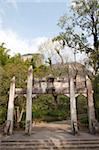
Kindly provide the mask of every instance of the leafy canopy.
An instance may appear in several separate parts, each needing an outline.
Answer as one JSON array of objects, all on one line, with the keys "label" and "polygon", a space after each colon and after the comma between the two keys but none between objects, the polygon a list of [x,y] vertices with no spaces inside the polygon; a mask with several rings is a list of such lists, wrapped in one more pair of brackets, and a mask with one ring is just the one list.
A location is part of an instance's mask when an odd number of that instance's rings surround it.
[{"label": "leafy canopy", "polygon": [[89,58],[89,62],[93,68],[96,74],[98,72],[99,66],[99,28],[99,1],[97,0],[73,0],[72,3],[70,10],[71,13],[69,15],[65,14],[64,16],[60,17],[58,24],[61,27],[62,31],[59,35],[54,38],[55,41],[59,41],[62,40],[63,42],[63,46],[67,45],[68,46],[74,49],[74,50],[83,52],[83,51],[87,54]]}]

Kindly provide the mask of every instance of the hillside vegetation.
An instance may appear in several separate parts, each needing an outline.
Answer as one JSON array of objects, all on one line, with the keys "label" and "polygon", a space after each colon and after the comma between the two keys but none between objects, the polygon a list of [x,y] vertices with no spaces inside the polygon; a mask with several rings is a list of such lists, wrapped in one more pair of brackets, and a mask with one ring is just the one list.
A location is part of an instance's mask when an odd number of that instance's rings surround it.
[{"label": "hillside vegetation", "polygon": [[[72,65],[79,75],[85,75],[84,66],[78,63],[76,63],[76,69],[74,63],[68,64],[69,63],[62,65],[63,64],[58,64],[54,65],[51,67],[47,65],[42,65],[35,67],[33,59],[31,60],[22,61],[20,53],[12,57],[8,54],[7,49],[3,46],[1,44],[0,51],[0,58],[1,62],[0,63],[0,122],[1,126],[6,120],[7,116],[7,109],[9,93],[8,93],[10,85],[11,78],[14,76],[16,77],[16,87],[26,87],[27,74],[28,68],[31,64],[33,67],[33,74],[35,78],[40,77],[38,78],[49,76],[47,75],[51,74],[55,77],[64,77],[64,76],[68,77],[68,65]],[[33,100],[32,110],[33,118],[34,121],[45,121],[49,122],[50,121],[59,120],[70,119],[70,105],[69,98],[63,95],[56,95],[56,99],[53,95],[49,94],[46,94],[42,95],[37,95]],[[20,96],[15,99],[14,105],[15,103],[14,114],[14,124],[15,128],[24,127],[25,123],[26,109],[26,98],[22,96]],[[80,122],[86,124],[86,126],[88,121],[87,118],[87,101],[85,97],[81,95],[77,97],[77,108],[78,118]],[[95,105],[97,118],[99,117],[98,115],[99,109],[99,101],[98,103],[99,97],[99,76],[97,76],[94,81],[93,84],[95,101]]]}]

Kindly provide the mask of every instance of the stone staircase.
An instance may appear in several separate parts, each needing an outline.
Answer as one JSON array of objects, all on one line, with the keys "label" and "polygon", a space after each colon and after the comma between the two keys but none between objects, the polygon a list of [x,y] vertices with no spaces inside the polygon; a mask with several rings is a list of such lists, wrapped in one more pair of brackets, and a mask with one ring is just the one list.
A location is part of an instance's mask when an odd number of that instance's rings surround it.
[{"label": "stone staircase", "polygon": [[0,150],[91,150],[91,149],[95,150],[99,150],[99,138],[91,138],[93,139],[85,138],[76,138],[70,139],[66,138],[68,139],[47,139],[49,140],[45,139],[20,139],[12,140],[14,139],[9,140],[5,139],[7,140],[1,140],[0,143]]}]

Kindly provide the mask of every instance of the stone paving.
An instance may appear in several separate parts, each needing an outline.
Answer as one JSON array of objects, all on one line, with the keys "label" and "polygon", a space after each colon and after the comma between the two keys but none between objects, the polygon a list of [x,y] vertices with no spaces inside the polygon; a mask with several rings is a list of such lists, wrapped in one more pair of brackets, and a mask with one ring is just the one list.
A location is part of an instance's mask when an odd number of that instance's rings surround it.
[{"label": "stone paving", "polygon": [[48,139],[46,140],[53,139],[57,139],[55,140],[59,139],[63,140],[68,139],[80,139],[80,138],[82,139],[87,138],[92,139],[96,138],[99,139],[99,134],[93,135],[89,134],[88,131],[88,130],[81,132],[83,131],[79,131],[79,134],[75,136],[73,135],[72,135],[70,127],[70,123],[69,125],[66,121],[61,121],[63,122],[46,123],[42,123],[44,122],[38,124],[38,123],[34,125],[33,123],[33,127],[31,136],[25,135],[25,132],[23,131],[14,131],[14,133],[13,134],[9,136],[5,136],[0,134],[0,139],[5,140],[14,140],[25,139],[23,140],[28,139],[45,139],[43,140]]}]

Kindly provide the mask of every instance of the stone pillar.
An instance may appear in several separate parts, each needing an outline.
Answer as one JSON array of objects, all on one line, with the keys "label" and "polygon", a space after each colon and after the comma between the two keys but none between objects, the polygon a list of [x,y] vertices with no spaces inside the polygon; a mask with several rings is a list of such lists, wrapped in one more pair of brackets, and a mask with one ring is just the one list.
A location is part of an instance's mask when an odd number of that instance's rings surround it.
[{"label": "stone pillar", "polygon": [[88,106],[88,111],[89,125],[89,129],[90,133],[93,133],[91,134],[95,133],[95,126],[96,122],[95,115],[94,103],[93,98],[93,93],[91,81],[88,77],[89,76],[86,76],[86,80],[87,92]]},{"label": "stone pillar", "polygon": [[4,131],[6,134],[10,133],[8,134],[12,134],[13,130],[13,118],[14,108],[14,104],[15,90],[15,77],[13,77],[11,81],[10,87],[9,98],[8,106],[7,119],[6,125],[4,129]]},{"label": "stone pillar", "polygon": [[31,134],[32,126],[32,85],[33,77],[32,72],[33,70],[31,65],[28,71],[27,87],[27,95],[26,108],[26,124],[25,133],[30,135]]},{"label": "stone pillar", "polygon": [[77,119],[76,105],[75,93],[74,84],[74,80],[72,76],[70,78],[70,104],[71,118],[71,125],[72,131],[74,134],[78,133]]}]

